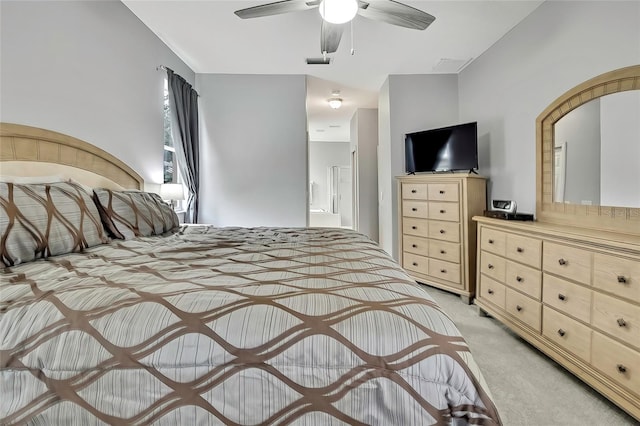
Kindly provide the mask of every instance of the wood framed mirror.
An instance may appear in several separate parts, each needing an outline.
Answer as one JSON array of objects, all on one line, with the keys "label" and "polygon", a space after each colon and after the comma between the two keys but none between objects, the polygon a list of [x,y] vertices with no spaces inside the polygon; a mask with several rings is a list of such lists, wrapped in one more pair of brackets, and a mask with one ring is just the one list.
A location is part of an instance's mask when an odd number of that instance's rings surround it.
[{"label": "wood framed mirror", "polygon": [[[568,114],[595,100],[596,114],[600,114],[600,103],[608,102],[608,95],[631,91],[638,92],[626,94],[632,96],[632,108],[617,107],[625,111],[630,109],[632,118],[628,124],[630,131],[617,138],[618,150],[629,154],[619,156],[620,164],[616,164],[616,159],[609,158],[607,167],[601,166],[600,155],[595,161],[599,163],[592,169],[585,159],[580,159],[587,174],[597,174],[596,179],[590,184],[584,183],[585,177],[579,178],[583,186],[598,185],[614,172],[607,172],[612,167],[627,171],[626,177],[619,178],[613,185],[621,193],[640,200],[640,64],[605,73],[582,83],[560,96],[539,115],[536,121],[536,142],[537,164],[536,189],[536,213],[537,221],[607,231],[621,232],[640,236],[640,205],[633,201],[607,196],[603,197],[601,203],[599,192],[594,197],[577,195],[575,199],[565,198],[565,168],[572,153],[594,151],[609,153],[614,151],[607,148],[606,144],[598,143],[598,147],[585,149],[576,140],[567,142],[563,134],[561,136],[559,121]],[[577,126],[584,135],[600,133],[600,124],[596,124],[596,130]],[[588,119],[582,123],[592,123],[593,119]],[[629,162],[632,157],[636,163]],[[608,123],[605,128],[611,127]],[[614,118],[620,118],[613,114]]]}]

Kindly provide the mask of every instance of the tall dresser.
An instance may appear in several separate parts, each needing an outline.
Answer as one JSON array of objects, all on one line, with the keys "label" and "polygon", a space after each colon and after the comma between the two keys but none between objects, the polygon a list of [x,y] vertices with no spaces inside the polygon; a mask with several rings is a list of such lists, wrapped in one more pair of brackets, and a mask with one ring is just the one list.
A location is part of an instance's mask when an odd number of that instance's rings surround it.
[{"label": "tall dresser", "polygon": [[545,223],[507,221],[478,217],[478,288],[475,304],[501,322],[634,416],[640,420],[640,237],[624,234],[582,229]]},{"label": "tall dresser", "polygon": [[475,293],[476,235],[476,225],[471,217],[482,213],[486,207],[486,180],[482,177],[465,173],[451,173],[404,176],[398,178],[399,210],[399,251],[400,263],[416,281],[459,294],[466,303],[470,302]]}]

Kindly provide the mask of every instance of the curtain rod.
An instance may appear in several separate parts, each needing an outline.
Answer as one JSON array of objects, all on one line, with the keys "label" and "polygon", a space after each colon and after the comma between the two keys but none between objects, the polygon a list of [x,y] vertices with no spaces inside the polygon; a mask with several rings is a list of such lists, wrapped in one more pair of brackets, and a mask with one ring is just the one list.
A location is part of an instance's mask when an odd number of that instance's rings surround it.
[{"label": "curtain rod", "polygon": [[[169,68],[163,65],[160,65],[156,67],[156,70],[161,70],[165,71],[170,70]],[[197,98],[198,97],[200,97],[199,93],[196,91]],[[196,90],[192,88],[194,91]],[[172,70],[171,70],[172,72],[174,71]],[[177,73],[176,75],[178,75]]]}]

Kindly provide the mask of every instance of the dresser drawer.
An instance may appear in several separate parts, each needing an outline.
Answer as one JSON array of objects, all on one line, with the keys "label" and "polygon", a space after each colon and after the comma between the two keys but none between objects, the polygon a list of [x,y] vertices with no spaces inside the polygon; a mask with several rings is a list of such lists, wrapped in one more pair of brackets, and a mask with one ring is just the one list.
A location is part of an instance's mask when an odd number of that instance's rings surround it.
[{"label": "dresser drawer", "polygon": [[542,260],[542,241],[538,239],[510,234],[506,238],[506,254],[507,258],[520,262],[535,268],[540,269]]},{"label": "dresser drawer", "polygon": [[507,255],[506,254],[506,235],[504,232],[489,228],[483,227],[482,226],[480,234],[480,246],[482,250],[503,256]]},{"label": "dresser drawer", "polygon": [[429,275],[435,277],[446,280],[452,283],[459,285],[461,284],[461,271],[460,264],[449,262],[444,261],[436,259],[430,258],[429,261]]},{"label": "dresser drawer", "polygon": [[402,203],[402,213],[404,217],[412,217],[428,219],[427,201],[410,201],[404,200]]},{"label": "dresser drawer", "polygon": [[460,218],[459,209],[459,203],[435,202],[428,202],[428,214],[430,219],[459,222]]},{"label": "dresser drawer", "polygon": [[538,302],[518,292],[507,287],[506,290],[506,311],[518,320],[539,332],[541,328],[541,304]]},{"label": "dresser drawer", "polygon": [[431,201],[450,201],[455,202],[459,201],[459,188],[458,184],[454,183],[432,183],[428,185],[428,199]]},{"label": "dresser drawer", "polygon": [[428,236],[431,238],[452,242],[460,242],[460,224],[457,222],[452,222],[436,221],[430,220],[429,223]]},{"label": "dresser drawer", "polygon": [[550,308],[544,305],[543,310],[543,335],[568,351],[588,362],[590,361],[591,339],[591,329],[575,320]]},{"label": "dresser drawer", "polygon": [[614,294],[619,297],[634,301],[640,300],[640,260],[634,260],[596,253],[594,256],[594,287],[599,288],[603,290]]},{"label": "dresser drawer", "polygon": [[403,255],[403,266],[405,270],[416,272],[425,275],[429,275],[429,258],[411,253],[404,252]]},{"label": "dresser drawer", "polygon": [[541,300],[542,279],[541,278],[542,274],[541,271],[512,261],[506,260],[506,267],[505,284],[515,289],[517,289],[529,295],[537,300]]},{"label": "dresser drawer", "polygon": [[488,301],[497,306],[503,310],[505,309],[505,295],[506,291],[505,286],[498,282],[486,276],[481,276],[480,280],[479,293],[479,297],[486,301]]},{"label": "dresser drawer", "polygon": [[429,240],[425,238],[408,235],[403,235],[403,246],[402,250],[405,252],[408,252],[425,256],[429,255]]},{"label": "dresser drawer", "polygon": [[558,275],[589,285],[591,284],[591,264],[592,254],[588,251],[563,245],[545,242],[543,246],[543,269],[548,272]]},{"label": "dresser drawer", "polygon": [[543,282],[543,302],[568,315],[575,318],[588,323],[590,322],[591,302],[592,291],[589,289],[544,273]]},{"label": "dresser drawer", "polygon": [[430,257],[455,263],[460,263],[460,250],[461,252],[460,244],[436,240],[429,240],[429,255]]},{"label": "dresser drawer", "polygon": [[593,301],[592,322],[593,326],[637,348],[640,348],[640,306],[632,305],[631,303],[595,292]]},{"label": "dresser drawer", "polygon": [[402,183],[402,199],[412,199],[427,200],[428,197],[427,194],[428,193],[427,188],[428,187],[426,183]]},{"label": "dresser drawer", "polygon": [[487,252],[481,250],[480,261],[480,272],[504,284],[505,279],[506,269],[506,260],[503,258]]},{"label": "dresser drawer", "polygon": [[429,222],[427,219],[409,218],[403,218],[403,234],[410,235],[425,237],[429,237]]},{"label": "dresser drawer", "polygon": [[629,348],[597,332],[593,332],[592,339],[592,355],[591,362],[595,367],[613,380],[637,395],[640,395],[640,353]]}]

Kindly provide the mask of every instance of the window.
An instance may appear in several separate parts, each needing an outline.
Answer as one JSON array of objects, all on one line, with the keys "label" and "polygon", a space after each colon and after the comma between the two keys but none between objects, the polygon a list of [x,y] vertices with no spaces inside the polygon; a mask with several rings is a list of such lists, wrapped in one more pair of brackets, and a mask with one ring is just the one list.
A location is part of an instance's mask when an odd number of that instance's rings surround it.
[{"label": "window", "polygon": [[164,178],[164,183],[174,183],[178,182],[178,176],[175,150],[171,130],[171,120],[169,102],[168,81],[165,76],[164,83],[164,103],[163,107],[164,119],[164,160],[163,164]]}]

